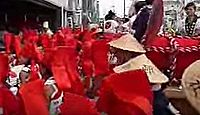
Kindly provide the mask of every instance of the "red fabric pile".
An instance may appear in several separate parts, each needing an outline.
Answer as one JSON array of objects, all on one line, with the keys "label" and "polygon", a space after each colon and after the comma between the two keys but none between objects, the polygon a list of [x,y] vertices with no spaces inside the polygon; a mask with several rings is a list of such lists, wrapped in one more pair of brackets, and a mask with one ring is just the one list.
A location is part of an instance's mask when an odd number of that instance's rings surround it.
[{"label": "red fabric pile", "polygon": [[[166,37],[161,37],[157,36],[150,44],[149,43],[147,48],[148,48],[152,49],[149,51],[147,50],[146,54],[147,56],[156,66],[157,67],[161,70],[164,70],[169,69],[170,64],[170,60],[169,59],[171,54],[170,51],[170,40]],[[163,51],[165,52],[161,52],[161,50]],[[168,50],[165,49],[169,48],[168,49]]]},{"label": "red fabric pile", "polygon": [[108,113],[110,115],[124,114],[129,115],[151,115],[152,113],[152,94],[150,86],[147,79],[147,76],[144,71],[140,70],[134,70],[136,71],[131,71],[118,74],[113,74],[108,77],[107,78],[104,82],[100,91],[98,103],[97,101],[97,107],[99,111]]},{"label": "red fabric pile", "polygon": [[90,102],[87,98],[83,97],[82,96],[71,93],[67,93],[67,91],[64,95],[64,101],[60,108],[61,110],[61,115],[100,115],[97,111],[95,107],[95,103]]},{"label": "red fabric pile", "polygon": [[[181,79],[182,77],[182,75],[185,69],[191,64],[197,60],[200,59],[200,51],[198,47],[199,47],[200,40],[199,42],[199,40],[185,39],[181,39],[177,38],[176,40],[179,46],[178,47],[178,52],[176,56],[177,60],[176,65],[174,77],[178,79]],[[182,50],[183,49],[185,50]]]}]

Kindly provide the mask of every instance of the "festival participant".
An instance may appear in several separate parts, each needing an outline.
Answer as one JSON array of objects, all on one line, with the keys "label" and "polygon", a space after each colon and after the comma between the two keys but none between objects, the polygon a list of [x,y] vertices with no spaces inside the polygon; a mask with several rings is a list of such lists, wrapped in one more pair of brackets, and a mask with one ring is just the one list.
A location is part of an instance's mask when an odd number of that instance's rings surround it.
[{"label": "festival participant", "polygon": [[5,85],[5,81],[7,77],[9,70],[8,62],[8,58],[7,54],[0,52],[0,114],[3,115],[23,115],[22,112],[21,110],[20,112],[20,105],[18,101],[16,96],[13,95],[11,91],[9,91],[9,90]]},{"label": "festival participant", "polygon": [[[137,42],[137,40],[130,35],[125,35],[120,38],[116,40],[110,42],[109,44],[112,49],[111,52],[111,58],[109,59],[115,59],[115,64],[118,65],[118,66],[113,69],[115,73],[123,74],[125,72],[140,70],[142,70],[141,69],[145,71],[147,75],[152,88],[154,99],[153,104],[152,102],[153,108],[153,114],[156,115],[169,115],[175,113],[177,113],[177,111],[170,109],[173,107],[172,106],[169,102],[165,96],[162,91],[161,84],[164,83],[168,82],[168,79],[155,65],[144,55],[145,51],[141,45]],[[144,87],[142,86],[135,86],[138,87]]]},{"label": "festival participant", "polygon": [[144,0],[146,1],[146,5],[142,8],[140,10],[138,13],[138,14],[134,22],[133,21],[132,29],[135,30],[134,36],[141,44],[142,40],[142,39],[146,31],[148,22],[149,20],[150,14],[152,9],[152,5],[154,0]]},{"label": "festival participant", "polygon": [[107,33],[117,33],[117,29],[119,25],[117,21],[115,20],[116,16],[116,14],[110,10],[106,16],[105,17],[104,28],[104,32]]}]

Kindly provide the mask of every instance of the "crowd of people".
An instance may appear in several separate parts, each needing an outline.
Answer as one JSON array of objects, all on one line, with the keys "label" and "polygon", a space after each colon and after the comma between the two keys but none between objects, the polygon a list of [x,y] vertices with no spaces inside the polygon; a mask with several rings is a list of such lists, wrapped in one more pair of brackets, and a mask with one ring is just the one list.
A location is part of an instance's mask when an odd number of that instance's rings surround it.
[{"label": "crowd of people", "polygon": [[[127,32],[133,34],[136,39],[141,43],[142,40],[144,36],[143,36],[147,27],[149,19],[152,9],[153,0],[141,1],[136,1],[138,0],[134,1],[133,2],[129,10],[129,14],[128,17],[130,18],[124,18],[126,19],[121,20],[116,16],[114,12],[110,11],[108,13],[105,17],[105,26],[104,28],[106,32]],[[175,26],[176,26],[173,31],[177,35],[187,36],[191,37],[195,36],[199,36],[200,32],[198,31],[200,30],[199,23],[199,16],[196,15],[196,10],[197,10],[196,6],[194,2],[191,2],[187,4],[184,9],[186,14],[186,16],[185,18],[181,20],[177,20]],[[169,31],[164,31],[164,27],[162,27],[166,24],[163,24],[160,29],[160,32],[158,33],[162,33],[171,32]],[[112,23],[112,28],[111,28],[108,30],[107,30],[109,22],[110,23]]]},{"label": "crowd of people", "polygon": [[[144,47],[144,41],[149,38],[145,36],[147,32],[151,17],[154,0],[137,1],[133,6],[133,10],[130,14],[130,19],[121,21],[114,12],[110,11],[105,17],[104,28],[102,29],[96,24],[91,25],[86,29],[79,29],[61,28],[54,33],[50,30],[48,22],[43,22],[43,31],[39,33],[33,30],[25,29],[18,35],[8,32],[4,33],[3,39],[5,47],[1,49],[0,56],[0,114],[5,115],[98,115],[102,114],[113,115],[180,115],[180,113],[167,98],[163,92],[163,84],[168,83],[170,79],[168,75],[164,74],[149,58],[146,54],[146,50]],[[187,4],[185,8],[188,17],[182,21],[177,31],[177,33],[189,36],[196,36],[200,34],[200,24],[198,16],[195,15],[196,8],[194,2]]]}]

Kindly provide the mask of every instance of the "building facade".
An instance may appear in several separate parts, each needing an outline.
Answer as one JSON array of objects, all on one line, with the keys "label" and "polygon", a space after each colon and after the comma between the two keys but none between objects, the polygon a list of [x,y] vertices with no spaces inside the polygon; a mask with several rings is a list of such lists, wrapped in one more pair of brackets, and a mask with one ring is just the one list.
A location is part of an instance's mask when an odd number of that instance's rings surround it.
[{"label": "building facade", "polygon": [[98,23],[99,21],[99,0],[82,0],[82,9],[83,15],[82,22],[85,27],[89,22],[92,23]]}]

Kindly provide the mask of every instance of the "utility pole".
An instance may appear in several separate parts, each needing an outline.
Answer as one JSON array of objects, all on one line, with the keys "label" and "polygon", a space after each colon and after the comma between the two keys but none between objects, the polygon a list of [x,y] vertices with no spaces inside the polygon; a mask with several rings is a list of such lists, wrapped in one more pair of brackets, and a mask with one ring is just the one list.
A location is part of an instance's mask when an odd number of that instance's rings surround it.
[{"label": "utility pole", "polygon": [[87,27],[87,19],[88,5],[88,0],[82,0],[82,29]]},{"label": "utility pole", "polygon": [[97,0],[97,5],[96,3],[97,11],[97,21],[99,24],[100,19],[99,21],[100,16],[99,5],[99,0]]},{"label": "utility pole", "polygon": [[126,4],[125,0],[124,1],[124,19],[125,17],[126,8]]}]

